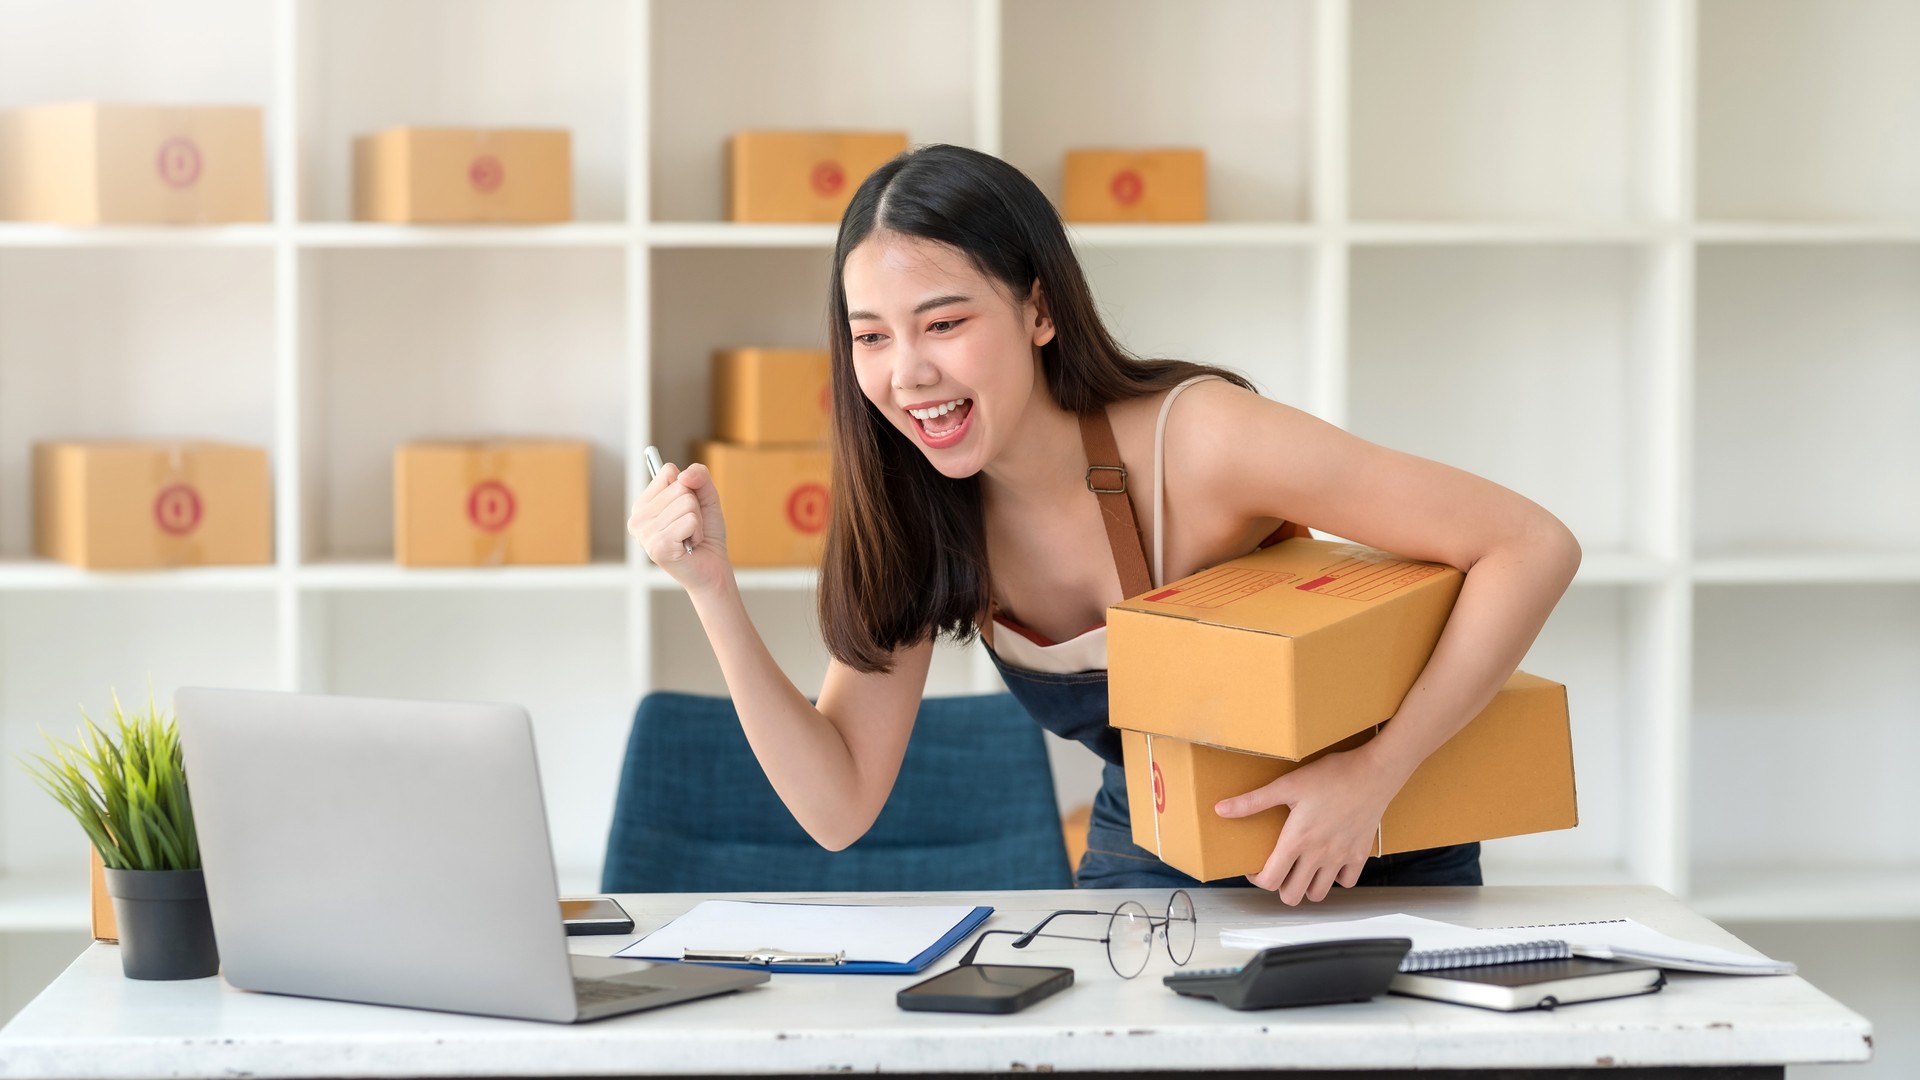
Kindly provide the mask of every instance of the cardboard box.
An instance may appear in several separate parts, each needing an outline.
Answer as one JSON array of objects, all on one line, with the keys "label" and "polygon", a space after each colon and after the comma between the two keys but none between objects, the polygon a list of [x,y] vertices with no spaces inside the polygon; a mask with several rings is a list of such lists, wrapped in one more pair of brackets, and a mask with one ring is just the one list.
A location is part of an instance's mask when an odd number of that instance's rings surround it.
[{"label": "cardboard box", "polygon": [[[1385,811],[1372,853],[1376,855],[1574,827],[1578,822],[1566,692],[1563,685],[1517,671],[1485,710],[1423,762]],[[1272,853],[1288,812],[1283,806],[1245,818],[1224,819],[1213,810],[1218,801],[1257,789],[1303,764],[1125,730],[1123,740],[1133,839],[1174,867],[1204,881],[1258,873]],[[1360,745],[1375,736],[1369,729],[1305,760]]]},{"label": "cardboard box", "polygon": [[1071,150],[1066,153],[1063,174],[1063,218],[1076,222],[1199,222],[1207,220],[1205,152],[1195,149],[1165,149],[1145,151],[1115,150]]},{"label": "cardboard box", "polygon": [[354,139],[354,212],[356,220],[397,223],[562,222],[572,219],[571,133],[561,129],[509,129],[401,127]]},{"label": "cardboard box", "polygon": [[747,131],[734,134],[727,145],[728,218],[736,222],[839,222],[855,190],[875,170],[908,147],[905,132]]},{"label": "cardboard box", "polygon": [[272,562],[272,504],[268,453],[262,448],[205,442],[121,441],[40,442],[33,445],[35,553],[85,569],[128,569],[199,565],[263,564]]},{"label": "cardboard box", "polygon": [[582,441],[558,440],[419,441],[398,447],[394,459],[395,560],[405,566],[480,566],[516,564],[581,564],[590,561],[590,446]]},{"label": "cardboard box", "polygon": [[249,106],[138,106],[78,102],[27,107],[0,113],[0,219],[77,225],[264,222],[267,218],[262,110]]},{"label": "cardboard box", "polygon": [[1122,602],[1108,611],[1111,726],[1296,760],[1391,717],[1427,662],[1465,577],[1451,567],[1407,561],[1371,548],[1300,537],[1291,539]]},{"label": "cardboard box", "polygon": [[744,348],[715,351],[712,358],[712,427],[714,439],[746,446],[764,446],[776,444],[824,444],[828,439],[831,414],[830,378],[831,358],[826,350]]},{"label": "cardboard box", "polygon": [[104,876],[104,864],[97,850],[89,845],[91,860],[90,883],[91,927],[94,940],[107,943],[118,943],[117,925],[110,896],[106,890]]},{"label": "cardboard box", "polygon": [[825,447],[743,447],[722,442],[706,441],[693,444],[691,461],[704,463],[713,475],[726,524],[728,553],[732,564],[743,567],[818,566],[821,560],[829,518],[830,451]]}]

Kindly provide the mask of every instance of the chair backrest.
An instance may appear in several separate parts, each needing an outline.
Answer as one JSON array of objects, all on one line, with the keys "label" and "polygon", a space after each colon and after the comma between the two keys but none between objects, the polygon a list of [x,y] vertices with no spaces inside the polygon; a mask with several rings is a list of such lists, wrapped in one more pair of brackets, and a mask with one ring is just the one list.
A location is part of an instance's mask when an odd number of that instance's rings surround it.
[{"label": "chair backrest", "polygon": [[730,699],[658,691],[642,699],[630,738],[609,838],[602,883],[606,892],[845,891],[991,890],[1070,887],[1071,883],[1043,734],[1009,694],[927,699],[922,703],[893,793],[869,833],[841,852],[827,851],[809,837],[780,801],[750,749]]}]

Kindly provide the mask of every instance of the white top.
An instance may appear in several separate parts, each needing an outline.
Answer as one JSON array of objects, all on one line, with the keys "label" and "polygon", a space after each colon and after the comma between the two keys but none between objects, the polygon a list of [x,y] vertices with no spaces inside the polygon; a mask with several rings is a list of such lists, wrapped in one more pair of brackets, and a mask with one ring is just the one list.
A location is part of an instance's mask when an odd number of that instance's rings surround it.
[{"label": "white top", "polygon": [[[1107,669],[1107,629],[1104,625],[1090,629],[1070,639],[1049,645],[1033,641],[1002,621],[999,627],[1007,633],[994,633],[994,646],[1003,661],[1013,666],[1039,672],[1063,674]],[[1153,546],[1150,584],[1157,587],[1164,580],[1164,545],[1165,497],[1164,440],[1167,421],[1173,403],[1190,386],[1219,376],[1200,374],[1175,385],[1167,394],[1159,410],[1155,429],[1152,479],[1155,504]]]},{"label": "white top", "polygon": [[[219,979],[147,984],[123,979],[115,946],[94,945],[0,1032],[0,1077],[182,1077],[673,1075],[808,1073],[1480,1068],[1705,1065],[1860,1061],[1869,1058],[1871,1025],[1797,976],[1733,977],[1676,974],[1661,993],[1517,1016],[1398,996],[1356,1004],[1246,1013],[1175,995],[1159,981],[1173,966],[1159,953],[1137,980],[1123,981],[1111,972],[1097,943],[1042,938],[1020,953],[995,937],[982,948],[979,961],[1062,965],[1075,969],[1075,986],[1016,1015],[988,1016],[904,1012],[892,1001],[897,991],[957,961],[957,948],[920,976],[781,974],[751,991],[580,1025],[554,1025],[284,997],[233,990]],[[1238,963],[1251,954],[1219,945],[1219,930],[1307,919],[1357,918],[1402,911],[1481,927],[1630,916],[1667,933],[1750,952],[1739,941],[1658,889],[1643,887],[1343,889],[1320,905],[1291,910],[1260,889],[1195,889],[1199,925],[1193,967]],[[1025,928],[1057,908],[1106,908],[1129,897],[1161,910],[1168,895],[1159,891],[1067,890],[988,894],[933,894],[896,897],[897,902],[993,904],[992,928]],[[621,897],[636,921],[636,935],[570,939],[576,953],[610,954],[703,899],[692,894]],[[887,903],[885,894],[869,895],[820,899]]]}]

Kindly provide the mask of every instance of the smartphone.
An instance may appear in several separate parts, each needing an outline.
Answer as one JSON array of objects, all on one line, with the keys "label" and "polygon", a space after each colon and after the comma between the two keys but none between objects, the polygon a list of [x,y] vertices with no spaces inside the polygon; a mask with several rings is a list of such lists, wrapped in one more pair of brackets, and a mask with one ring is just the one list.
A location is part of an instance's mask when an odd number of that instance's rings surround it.
[{"label": "smartphone", "polygon": [[559,902],[566,934],[572,936],[632,933],[634,926],[633,920],[613,898],[601,897],[561,898]]},{"label": "smartphone", "polygon": [[[663,458],[656,446],[648,445],[644,451],[644,459],[647,470],[647,477],[650,483],[664,468]],[[690,541],[683,541],[683,548],[686,553],[691,555],[694,551],[694,547]]]},{"label": "smartphone", "polygon": [[967,964],[950,970],[901,990],[896,995],[897,1006],[905,1010],[1003,1014],[1017,1012],[1072,985],[1074,972],[1071,968],[1012,965]]}]

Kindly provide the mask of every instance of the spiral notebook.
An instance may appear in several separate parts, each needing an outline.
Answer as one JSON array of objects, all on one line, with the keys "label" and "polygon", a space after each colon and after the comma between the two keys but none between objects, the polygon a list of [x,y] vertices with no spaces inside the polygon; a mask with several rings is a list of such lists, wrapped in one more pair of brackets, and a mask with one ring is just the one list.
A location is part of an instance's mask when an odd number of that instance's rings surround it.
[{"label": "spiral notebook", "polygon": [[1629,918],[1487,929],[1472,928],[1404,914],[1396,914],[1358,920],[1313,923],[1222,931],[1221,944],[1233,948],[1263,949],[1271,946],[1370,937],[1406,937],[1414,943],[1399,969],[1404,973],[1483,965],[1580,957],[1636,961],[1671,970],[1727,974],[1792,974],[1795,965],[1669,937]]}]

